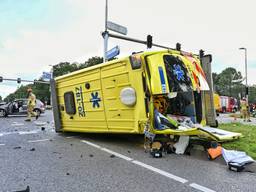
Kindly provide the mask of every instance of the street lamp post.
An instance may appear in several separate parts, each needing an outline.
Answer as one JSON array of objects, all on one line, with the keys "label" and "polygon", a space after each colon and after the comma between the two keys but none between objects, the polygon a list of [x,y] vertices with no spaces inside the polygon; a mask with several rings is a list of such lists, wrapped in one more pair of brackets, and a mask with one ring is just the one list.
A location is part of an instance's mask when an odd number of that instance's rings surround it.
[{"label": "street lamp post", "polygon": [[241,47],[241,48],[238,49],[240,50],[244,50],[245,54],[245,74],[246,88],[246,99],[248,103],[248,97],[249,99],[248,94],[249,94],[248,87],[248,82],[247,67],[247,49],[245,47]]}]

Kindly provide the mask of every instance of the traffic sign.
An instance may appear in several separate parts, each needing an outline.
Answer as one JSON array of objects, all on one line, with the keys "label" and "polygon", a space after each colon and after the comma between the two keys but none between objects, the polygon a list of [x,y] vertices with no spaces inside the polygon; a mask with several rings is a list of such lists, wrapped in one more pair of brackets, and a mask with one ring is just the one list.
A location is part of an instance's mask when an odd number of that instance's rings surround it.
[{"label": "traffic sign", "polygon": [[107,21],[107,27],[108,29],[124,35],[127,35],[127,28],[118,24],[114,23],[110,21]]},{"label": "traffic sign", "polygon": [[118,55],[119,55],[120,51],[120,50],[119,46],[117,46],[111,49],[112,50],[107,51],[106,56],[107,60],[109,60],[113,58]]}]

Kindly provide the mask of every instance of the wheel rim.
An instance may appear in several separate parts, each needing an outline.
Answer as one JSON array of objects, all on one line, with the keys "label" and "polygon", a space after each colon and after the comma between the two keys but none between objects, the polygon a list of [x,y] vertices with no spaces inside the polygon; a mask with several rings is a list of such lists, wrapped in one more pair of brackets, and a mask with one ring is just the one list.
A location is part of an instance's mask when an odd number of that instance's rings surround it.
[{"label": "wheel rim", "polygon": [[36,109],[35,112],[39,117],[40,115],[40,111]]},{"label": "wheel rim", "polygon": [[0,110],[0,116],[5,116],[5,114],[4,110]]}]

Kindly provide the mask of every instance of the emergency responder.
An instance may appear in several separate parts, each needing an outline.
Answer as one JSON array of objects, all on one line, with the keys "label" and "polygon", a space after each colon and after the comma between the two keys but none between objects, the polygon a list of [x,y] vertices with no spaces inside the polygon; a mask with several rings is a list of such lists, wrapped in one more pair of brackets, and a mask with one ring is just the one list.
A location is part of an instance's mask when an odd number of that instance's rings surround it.
[{"label": "emergency responder", "polygon": [[32,89],[30,88],[27,89],[28,94],[28,98],[27,109],[27,119],[24,120],[27,121],[31,121],[31,119],[32,115],[36,117],[36,119],[38,119],[38,115],[37,113],[33,111],[36,104],[36,96],[32,93]]},{"label": "emergency responder", "polygon": [[248,122],[252,121],[250,119],[249,107],[248,102],[247,102],[245,97],[244,96],[240,103],[241,107],[241,111],[243,119],[245,122],[247,119]]}]

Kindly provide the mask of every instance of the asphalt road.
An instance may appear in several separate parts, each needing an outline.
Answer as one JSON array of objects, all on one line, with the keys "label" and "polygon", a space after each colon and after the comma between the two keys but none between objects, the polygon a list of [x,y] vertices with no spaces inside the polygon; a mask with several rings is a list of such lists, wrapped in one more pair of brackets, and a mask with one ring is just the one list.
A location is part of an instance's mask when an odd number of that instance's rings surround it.
[{"label": "asphalt road", "polygon": [[[217,118],[218,122],[221,123],[233,123],[235,122],[244,124],[249,125],[256,125],[256,118],[252,117],[250,118],[251,122],[243,121],[243,119],[242,118],[238,118],[230,117],[231,113],[220,113],[218,117]],[[239,112],[236,113],[237,115],[241,113]]]},{"label": "asphalt road", "polygon": [[31,122],[24,122],[25,117],[16,117],[0,118],[0,191],[9,192],[24,190],[28,185],[31,192],[62,192],[107,191],[116,192],[125,191],[140,192],[173,191],[177,192],[192,191],[203,191],[207,192],[218,191],[225,191],[229,192],[242,191],[256,191],[254,184],[256,183],[256,174],[248,172],[237,173],[228,170],[225,164],[221,158],[215,161],[208,161],[205,152],[196,151],[192,152],[191,156],[170,154],[158,159],[152,158],[149,154],[144,152],[143,145],[143,137],[136,135],[117,135],[95,134],[76,134],[72,133],[60,134],[54,132],[53,128],[51,111],[47,111],[39,120]]}]

